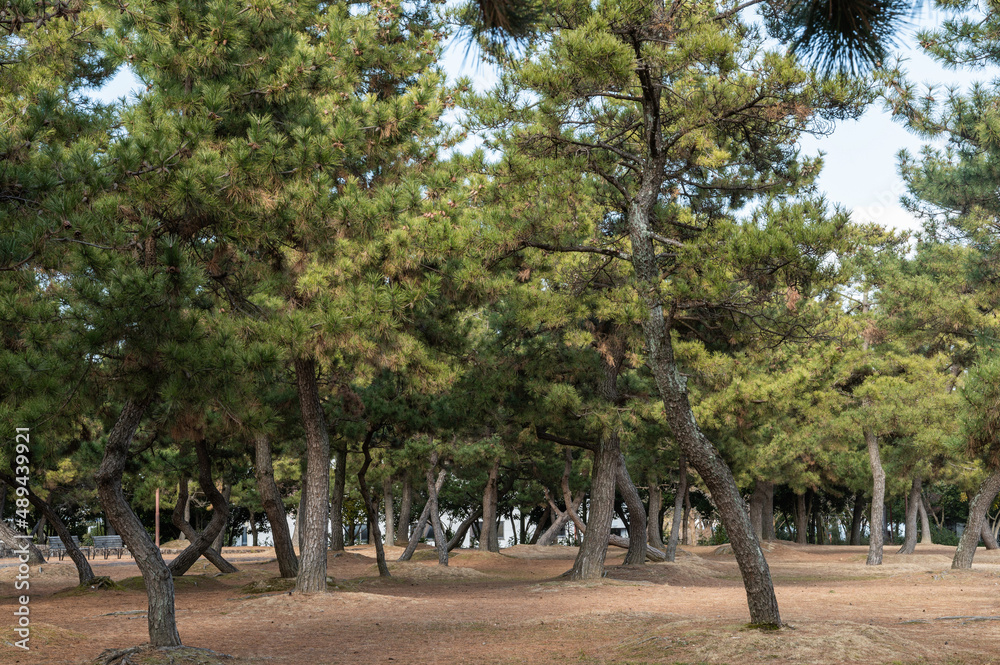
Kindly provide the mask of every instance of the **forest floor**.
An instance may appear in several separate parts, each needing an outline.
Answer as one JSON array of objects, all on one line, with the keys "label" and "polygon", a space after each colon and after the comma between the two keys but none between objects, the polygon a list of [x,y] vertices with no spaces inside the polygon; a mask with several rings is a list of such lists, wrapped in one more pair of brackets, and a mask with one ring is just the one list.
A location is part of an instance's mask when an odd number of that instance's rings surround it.
[{"label": "forest floor", "polygon": [[[736,563],[727,547],[684,547],[676,563],[622,567],[623,550],[610,550],[606,579],[582,584],[559,576],[570,568],[576,548],[520,546],[496,554],[456,550],[447,569],[437,566],[434,551],[421,549],[410,563],[390,563],[393,578],[378,579],[372,547],[356,546],[329,559],[330,593],[306,598],[287,594],[268,548],[227,549],[224,554],[241,569],[239,573],[220,575],[203,559],[178,582],[176,602],[179,633],[186,644],[234,656],[219,663],[272,665],[354,663],[731,663],[735,664],[940,663],[950,665],[1000,663],[1000,552],[977,551],[972,571],[951,571],[952,547],[919,545],[915,555],[886,554],[882,567],[866,567],[864,547],[806,546],[774,541],[765,547],[786,629],[768,632],[746,629],[748,610]],[[132,591],[75,589],[75,571],[68,559],[31,570],[31,652],[13,648],[14,568],[0,566],[0,664],[89,663],[105,649],[134,646],[147,640],[146,599],[141,586],[131,583]],[[95,561],[95,573],[122,580],[139,574],[131,559]],[[389,547],[391,562],[402,550]]]}]

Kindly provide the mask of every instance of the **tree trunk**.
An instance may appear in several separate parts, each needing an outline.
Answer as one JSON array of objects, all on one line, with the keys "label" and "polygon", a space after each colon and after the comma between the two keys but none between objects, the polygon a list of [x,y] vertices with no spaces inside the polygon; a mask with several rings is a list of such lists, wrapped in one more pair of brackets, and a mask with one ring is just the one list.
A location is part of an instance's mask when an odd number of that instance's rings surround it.
[{"label": "tree trunk", "polygon": [[646,523],[647,525],[647,541],[653,547],[661,550],[666,549],[662,539],[662,525],[661,514],[663,506],[663,498],[662,489],[659,484],[657,472],[653,470],[649,472],[648,481],[648,488],[649,500]]},{"label": "tree trunk", "polygon": [[679,458],[679,467],[678,484],[675,496],[671,529],[666,551],[666,560],[671,562],[675,561],[676,553],[680,531],[681,523],[684,519],[684,500],[687,494],[687,477],[688,475],[685,455],[681,452]]},{"label": "tree trunk", "polygon": [[806,505],[806,500],[805,493],[796,493],[796,513],[795,517],[796,537],[796,542],[801,545],[808,545],[808,535],[807,531],[808,525],[808,513]]},{"label": "tree trunk", "polygon": [[675,361],[670,330],[673,322],[671,311],[665,311],[660,291],[661,277],[659,260],[653,242],[650,217],[656,205],[664,177],[665,158],[658,156],[647,166],[638,192],[631,202],[628,214],[628,225],[632,248],[631,259],[642,297],[646,302],[646,316],[642,321],[647,350],[646,358],[662,399],[667,422],[676,440],[707,486],[729,536],[745,587],[751,620],[754,624],[780,626],[781,621],[770,572],[741,496],[730,469],[717,450],[698,427],[689,401],[686,377],[682,376]]},{"label": "tree trunk", "polygon": [[920,545],[932,545],[933,543],[929,518],[925,508],[922,496],[918,502],[918,511],[921,523],[921,536]]},{"label": "tree trunk", "polygon": [[129,457],[129,445],[144,414],[151,401],[151,397],[128,399],[108,437],[102,461],[95,475],[99,498],[109,520],[133,555],[142,575],[147,590],[148,604],[147,619],[150,645],[154,647],[182,645],[176,626],[173,578],[159,551],[128,503],[122,488],[122,476]]},{"label": "tree trunk", "polygon": [[387,475],[383,480],[383,502],[384,508],[386,529],[385,536],[385,545],[393,545],[395,542],[395,526],[394,501],[392,481],[392,477]]},{"label": "tree trunk", "polygon": [[682,545],[687,546],[692,545],[691,531],[690,524],[692,508],[690,500],[690,485],[688,484],[685,489],[684,496],[684,507],[682,523]]},{"label": "tree trunk", "polygon": [[481,505],[475,508],[459,526],[451,539],[447,544],[447,549],[449,552],[461,545],[468,531],[483,514],[483,506]]},{"label": "tree trunk", "polygon": [[871,502],[870,525],[870,541],[866,565],[881,565],[883,554],[883,545],[885,529],[884,512],[885,488],[885,474],[881,462],[878,437],[867,429],[863,431],[868,450],[870,463],[873,474],[873,489]]},{"label": "tree trunk", "polygon": [[258,434],[255,438],[255,472],[258,490],[271,530],[275,555],[278,563],[280,578],[295,578],[298,572],[298,563],[288,525],[284,505],[274,478],[270,440],[266,435]]},{"label": "tree trunk", "polygon": [[302,421],[306,436],[307,471],[304,486],[306,493],[302,528],[303,540],[295,589],[295,593],[321,593],[327,590],[327,524],[329,516],[328,498],[330,494],[330,449],[329,438],[318,390],[315,359],[311,358],[295,358],[295,366]]},{"label": "tree trunk", "polygon": [[984,519],[981,530],[981,535],[984,545],[987,550],[995,550],[1000,549],[1000,545],[998,545],[997,541],[989,524],[988,525],[988,520]]},{"label": "tree trunk", "polygon": [[305,510],[306,492],[305,479],[307,471],[305,467],[302,470],[302,481],[300,489],[300,498],[298,504],[294,529],[292,536],[301,556],[304,542],[304,534],[303,530]]},{"label": "tree trunk", "polygon": [[965,529],[961,538],[952,563],[952,569],[966,569],[971,568],[977,545],[982,533],[982,528],[986,514],[1000,490],[1000,470],[993,472],[984,480],[975,496],[970,503],[969,513]]},{"label": "tree trunk", "polygon": [[754,490],[751,496],[748,509],[749,518],[754,532],[758,539],[762,539],[763,535],[763,510],[765,499],[765,490],[763,481],[756,480],[754,486]]},{"label": "tree trunk", "polygon": [[[610,430],[603,434],[595,454],[590,492],[590,506],[584,537],[569,577],[575,580],[599,579],[603,577],[605,561],[614,509],[616,477],[619,463],[619,435],[617,431]],[[571,518],[576,514],[567,509],[567,513]]]},{"label": "tree trunk", "polygon": [[397,545],[401,543],[408,544],[410,536],[409,530],[410,524],[410,517],[412,509],[412,486],[409,472],[405,472],[403,476],[400,509],[398,527],[396,531]]},{"label": "tree trunk", "polygon": [[28,554],[28,559],[26,563],[33,565],[43,564],[47,562],[40,550],[31,542],[30,537],[26,534],[22,534],[9,526],[4,520],[0,519],[0,539],[11,549],[21,550],[22,548],[27,550]]},{"label": "tree trunk", "polygon": [[212,517],[207,527],[199,534],[182,520],[183,507],[188,501],[188,482],[186,477],[181,479],[178,501],[172,514],[172,521],[185,535],[191,543],[168,565],[171,575],[181,577],[203,555],[223,573],[237,572],[237,568],[222,557],[212,544],[224,528],[228,520],[229,506],[227,499],[215,486],[211,472],[211,462],[206,441],[200,440],[195,442],[199,473],[199,485],[213,507]]},{"label": "tree trunk", "polygon": [[480,534],[479,551],[499,552],[499,542],[497,528],[498,484],[498,478],[500,462],[500,458],[496,457],[493,461],[488,473],[488,477],[483,496],[482,504],[483,526]]},{"label": "tree trunk", "polygon": [[250,513],[250,521],[249,521],[251,533],[251,542],[253,547],[258,547],[258,529],[256,523],[256,515],[252,510]]},{"label": "tree trunk", "polygon": [[230,508],[230,503],[232,488],[230,483],[223,481],[222,495],[225,500],[225,504],[227,513],[227,520],[223,525],[215,539],[210,547],[221,555],[223,547],[225,543],[226,531],[228,524],[228,516]]},{"label": "tree trunk", "polygon": [[[74,541],[71,534],[65,524],[47,501],[36,495],[30,488],[26,488],[27,492],[26,497],[31,504],[42,513],[55,530],[57,535],[62,541],[67,552],[77,569],[80,585],[88,584],[95,576],[86,557]],[[8,485],[16,490],[18,486],[14,478],[5,473],[0,472],[0,487],[5,493]],[[11,547],[15,547],[15,541],[0,537],[0,540],[5,540]],[[2,521],[2,513],[0,513],[0,521]]]},{"label": "tree trunk", "polygon": [[438,454],[435,450],[431,457],[430,465],[426,473],[426,478],[429,498],[428,502],[429,514],[434,534],[435,544],[439,559],[439,565],[448,566],[449,557],[445,533],[441,523],[438,505],[438,491],[433,472],[438,462]]},{"label": "tree trunk", "polygon": [[764,501],[762,507],[762,539],[770,541],[775,539],[774,508],[774,483],[770,481],[763,482],[764,488]]},{"label": "tree trunk", "polygon": [[854,500],[850,538],[850,545],[857,546],[861,545],[861,530],[865,504],[865,500],[864,493],[860,490],[855,493]]},{"label": "tree trunk", "polygon": [[[383,544],[378,521],[378,499],[370,490],[367,484],[366,475],[372,460],[370,453],[370,445],[376,430],[371,428],[367,434],[362,446],[362,451],[364,458],[363,463],[357,475],[359,483],[359,488],[366,511],[368,522],[368,544],[374,544],[376,552],[377,567],[379,571],[380,577],[391,577],[387,566]],[[391,514],[387,523],[391,523]],[[324,544],[326,539],[324,535]]]},{"label": "tree trunk", "polygon": [[546,506],[535,527],[535,529],[531,537],[528,542],[529,545],[534,545],[539,543],[539,540],[548,524],[551,521],[552,511],[551,507]]},{"label": "tree trunk", "polygon": [[915,475],[912,480],[911,489],[907,502],[905,518],[905,536],[903,544],[897,553],[900,554],[910,554],[914,553],[917,542],[917,519],[921,498],[922,479]]},{"label": "tree trunk", "polygon": [[619,450],[619,461],[616,473],[616,481],[617,489],[625,501],[629,516],[628,528],[629,538],[629,547],[624,561],[624,565],[643,565],[646,559],[647,539],[648,530],[645,510],[638,492],[629,475],[624,456]]},{"label": "tree trunk", "polygon": [[[410,534],[410,538],[406,548],[397,561],[409,561],[424,533],[430,514],[431,504],[429,500],[425,504],[414,530]],[[438,493],[442,487],[446,476],[446,471],[442,469],[439,473],[434,486]]]},{"label": "tree trunk", "polygon": [[340,552],[344,550],[344,533],[343,510],[346,482],[347,449],[345,444],[335,449],[334,468],[334,482],[331,499],[329,520],[331,529],[330,538],[330,549],[335,552]]}]

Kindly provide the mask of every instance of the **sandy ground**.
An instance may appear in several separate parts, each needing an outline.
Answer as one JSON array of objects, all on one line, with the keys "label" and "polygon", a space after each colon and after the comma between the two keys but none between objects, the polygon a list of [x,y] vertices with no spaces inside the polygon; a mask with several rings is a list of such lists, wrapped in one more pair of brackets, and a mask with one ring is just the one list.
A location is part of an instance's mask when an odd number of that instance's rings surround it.
[{"label": "sandy ground", "polygon": [[[885,663],[1000,664],[1000,553],[979,550],[973,571],[951,571],[952,547],[919,547],[913,556],[887,554],[882,567],[865,567],[865,548],[770,543],[766,551],[786,629],[767,633],[744,628],[749,618],[738,570],[728,548],[692,547],[679,554],[677,563],[622,567],[622,551],[611,550],[605,580],[580,584],[560,577],[571,565],[575,548],[519,546],[497,554],[455,551],[447,569],[437,566],[434,552],[420,549],[412,563],[391,563],[392,579],[378,579],[372,547],[353,547],[328,561],[335,582],[326,595],[293,597],[273,581],[278,572],[269,549],[225,551],[241,571],[221,576],[203,559],[178,584],[176,604],[179,630],[184,643],[232,655],[231,663],[305,664],[346,663],[652,663]],[[31,569],[31,652],[13,648],[14,568],[0,568],[0,660],[1,664],[89,663],[104,649],[129,647],[146,641],[145,591],[72,590],[76,572],[68,561]],[[96,560],[94,573],[120,580],[139,574],[132,560]],[[391,562],[402,549],[387,548]]]}]

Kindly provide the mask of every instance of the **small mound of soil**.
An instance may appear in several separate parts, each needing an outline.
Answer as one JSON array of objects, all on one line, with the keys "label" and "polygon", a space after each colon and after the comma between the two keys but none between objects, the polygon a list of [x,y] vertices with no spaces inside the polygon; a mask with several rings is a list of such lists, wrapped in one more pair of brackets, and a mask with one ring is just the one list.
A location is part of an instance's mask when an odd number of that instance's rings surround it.
[{"label": "small mound of soil", "polygon": [[503,554],[507,556],[523,559],[567,559],[572,560],[576,558],[579,547],[556,545],[547,546],[531,545],[517,545],[503,549]]},{"label": "small mound of soil", "polygon": [[[34,564],[30,565],[29,580],[79,579],[78,571],[72,561],[54,561],[41,564]],[[0,582],[13,582],[19,574],[19,565],[0,567]]]},{"label": "small mound of soil", "polygon": [[[391,575],[413,580],[458,579],[478,579],[487,578],[486,574],[469,567],[453,566],[442,566],[434,564],[416,563],[412,562],[391,562],[387,564]],[[372,566],[369,571],[373,575],[378,575],[377,566]]]},{"label": "small mound of soil", "polygon": [[296,580],[293,578],[283,578],[277,577],[252,582],[241,587],[241,592],[249,594],[270,593],[287,591],[295,587]]},{"label": "small mound of soil", "polygon": [[[213,590],[223,588],[226,586],[214,578],[201,575],[192,575],[189,574],[173,578],[173,582],[175,591],[179,591],[191,589]],[[146,587],[142,576],[135,576],[119,580],[119,584],[124,590],[145,591]]]},{"label": "small mound of soil", "polygon": [[161,544],[160,546],[161,550],[164,549],[175,549],[182,550],[186,548],[190,545],[190,541],[186,539],[174,539]]},{"label": "small mound of soil", "polygon": [[110,649],[103,652],[93,661],[92,665],[221,665],[232,665],[237,661],[231,656],[217,653],[211,650],[184,646],[176,647],[163,647],[155,648],[147,645],[125,649]]},{"label": "small mound of soil", "polygon": [[[85,634],[63,628],[47,623],[32,620],[30,627],[30,636],[28,644],[33,648],[39,645],[87,639]],[[0,643],[6,652],[8,646],[23,638],[16,633],[14,626],[4,626],[0,631]]]},{"label": "small mound of soil", "polygon": [[[409,562],[422,562],[429,561],[438,562],[438,552],[434,549],[429,549],[427,550],[419,550],[414,552]],[[453,553],[449,553],[449,561],[457,555]],[[391,558],[387,555],[387,560]]]}]

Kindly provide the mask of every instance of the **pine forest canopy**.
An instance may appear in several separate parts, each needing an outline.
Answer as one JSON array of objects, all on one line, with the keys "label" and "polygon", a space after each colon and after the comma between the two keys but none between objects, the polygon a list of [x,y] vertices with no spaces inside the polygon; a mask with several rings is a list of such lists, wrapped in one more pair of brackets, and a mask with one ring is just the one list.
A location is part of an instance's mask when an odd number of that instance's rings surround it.
[{"label": "pine forest canopy", "polygon": [[[430,2],[70,2],[11,2],[0,13],[0,422],[32,431],[29,503],[36,518],[66,544],[84,585],[95,575],[72,541],[98,522],[115,530],[134,555],[147,591],[150,644],[178,647],[173,585],[201,555],[222,571],[236,570],[220,549],[237,523],[270,530],[280,571],[300,594],[327,593],[327,550],[342,550],[364,524],[382,576],[390,576],[385,545],[401,545],[407,560],[430,528],[441,566],[469,533],[482,550],[499,551],[501,517],[522,517],[516,540],[552,544],[569,523],[582,540],[570,577],[600,579],[609,545],[626,547],[626,564],[673,560],[692,504],[733,545],[754,626],[783,625],[761,539],[867,544],[872,566],[902,525],[904,554],[932,537],[957,543],[954,567],[969,567],[978,541],[996,543],[1000,465],[996,162],[998,89],[991,83],[931,100],[888,63],[894,27],[910,9],[896,2],[791,3],[482,0],[462,6]],[[948,138],[900,161],[909,208],[926,223],[915,236],[857,222],[817,190],[822,158],[803,154],[799,142],[879,103],[927,140]],[[928,53],[951,66],[995,64],[996,16],[971,5],[947,2],[956,19],[919,38]],[[449,85],[442,64],[443,45],[457,33],[501,72],[495,88],[478,94],[468,78]],[[99,104],[86,95],[127,66],[144,86],[130,98]],[[18,452],[0,451],[0,518],[15,517],[18,467]],[[158,487],[165,532],[191,543],[168,564],[149,534]],[[611,531],[616,514],[627,523],[627,538]],[[472,134],[482,148],[457,149]]]}]

